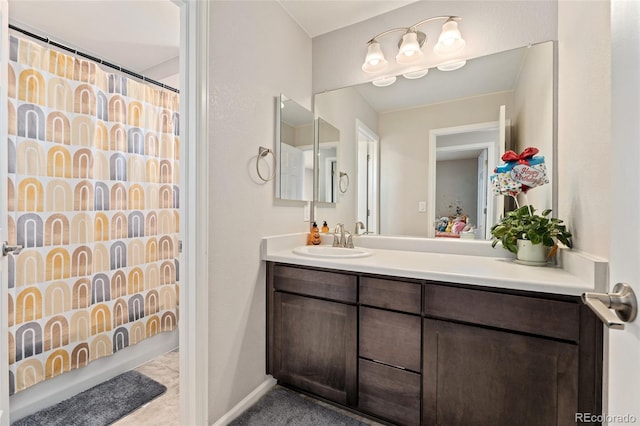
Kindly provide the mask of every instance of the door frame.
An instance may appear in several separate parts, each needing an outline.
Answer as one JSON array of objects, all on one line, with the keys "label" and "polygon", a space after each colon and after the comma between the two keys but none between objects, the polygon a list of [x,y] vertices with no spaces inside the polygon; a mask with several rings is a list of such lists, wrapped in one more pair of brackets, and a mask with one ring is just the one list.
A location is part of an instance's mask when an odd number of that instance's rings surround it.
[{"label": "door frame", "polygon": [[[0,0],[0,117],[7,117],[7,110],[8,94],[7,90],[8,82],[8,36],[8,0]],[[0,140],[4,150],[3,155],[0,155],[0,176],[5,178],[0,187],[0,244],[7,239],[7,221],[8,207],[6,203],[7,199],[7,186],[6,182],[8,167],[6,152],[7,130],[8,122],[4,118],[0,123]],[[7,272],[8,264],[7,257],[0,255],[0,338],[2,343],[0,347],[4,348],[8,341],[8,277]],[[9,361],[8,350],[0,350],[0,383],[4,385],[0,386],[0,426],[9,426],[9,410],[10,406],[8,385],[9,381]]]},{"label": "door frame", "polygon": [[[490,237],[489,227],[487,226],[488,218],[493,216],[493,202],[489,203],[489,180],[490,182],[489,171],[492,170],[488,166],[489,149],[483,149],[477,158],[478,166],[478,180],[477,184],[478,188],[477,201],[477,216],[478,218],[482,217],[482,230],[485,239],[489,239]],[[481,222],[480,220],[476,220],[479,228]],[[479,179],[482,173],[482,180]]]},{"label": "door frame", "polygon": [[[440,147],[436,147],[436,168],[437,166],[437,152],[458,152],[482,150],[487,153],[487,170],[492,170],[495,166],[495,158],[491,165],[488,158],[493,158],[497,155],[495,147],[496,143],[495,141],[490,141],[486,142]],[[488,219],[494,215],[494,203],[484,199],[484,207],[486,208],[485,221],[483,228],[483,239],[488,239],[489,235],[487,231],[488,227]],[[436,193],[437,191],[435,178],[433,184],[433,189],[430,193],[430,204],[432,204],[434,209],[433,222],[438,218],[435,217]],[[487,174],[485,177],[485,187],[488,193],[489,178]],[[476,227],[479,228],[480,224],[476,222]],[[477,175],[478,175],[480,171],[479,169]],[[473,219],[476,221],[477,217]]]},{"label": "door frame", "polygon": [[337,157],[326,157],[324,166],[325,172],[325,176],[330,178],[328,179],[325,178],[325,201],[329,203],[337,203],[337,180],[335,175],[340,172],[337,169]]},{"label": "door frame", "polygon": [[208,370],[209,333],[208,324],[208,285],[209,281],[208,260],[209,229],[208,224],[209,200],[208,196],[209,180],[208,166],[209,150],[209,131],[208,127],[209,109],[209,42],[210,38],[209,19],[210,9],[208,1],[173,0],[180,9],[180,41],[181,115],[184,119],[182,129],[181,158],[184,164],[181,168],[181,180],[184,189],[181,193],[181,202],[184,207],[180,226],[183,242],[183,273],[180,288],[181,313],[179,324],[180,412],[181,424],[208,424],[209,377]]},{"label": "door frame", "polygon": [[[365,224],[366,232],[378,234],[379,230],[379,222],[378,218],[379,204],[379,161],[378,163],[379,153],[380,139],[378,135],[359,119],[356,119],[355,131],[356,149],[356,212],[357,220],[361,221]],[[363,171],[361,166],[363,157],[370,156],[369,160],[365,162],[370,165],[371,169],[365,166]],[[362,219],[361,208],[364,204],[368,212]],[[361,141],[362,134],[370,140],[367,141]],[[365,180],[365,184],[363,186],[361,180]],[[364,191],[360,189],[364,187]]]}]

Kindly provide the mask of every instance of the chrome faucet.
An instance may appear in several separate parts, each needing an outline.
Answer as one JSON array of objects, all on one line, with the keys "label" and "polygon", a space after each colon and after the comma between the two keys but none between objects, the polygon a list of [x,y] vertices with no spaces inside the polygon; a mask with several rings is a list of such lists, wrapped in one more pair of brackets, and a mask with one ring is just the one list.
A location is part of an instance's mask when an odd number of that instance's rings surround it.
[{"label": "chrome faucet", "polygon": [[334,238],[332,246],[335,247],[344,247],[343,242],[344,244],[344,224],[340,223],[338,223],[335,228],[334,231]]},{"label": "chrome faucet", "polygon": [[351,239],[351,234],[344,229],[344,224],[338,223],[334,230],[334,236],[333,247],[348,247],[347,241]]},{"label": "chrome faucet", "polygon": [[365,228],[363,222],[359,221],[357,221],[355,225],[355,229],[353,234],[349,234],[347,239],[346,246],[348,248],[354,248],[354,245],[352,235],[358,236],[359,235],[359,230],[364,230]]}]

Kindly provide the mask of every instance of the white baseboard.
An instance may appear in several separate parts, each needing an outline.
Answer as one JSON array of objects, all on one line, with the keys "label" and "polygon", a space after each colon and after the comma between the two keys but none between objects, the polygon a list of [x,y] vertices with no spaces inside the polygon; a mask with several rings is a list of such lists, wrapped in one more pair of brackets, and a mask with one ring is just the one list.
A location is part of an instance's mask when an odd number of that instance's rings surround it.
[{"label": "white baseboard", "polygon": [[276,385],[277,381],[270,376],[266,380],[257,387],[248,395],[215,422],[212,426],[225,426],[239,416]]},{"label": "white baseboard", "polygon": [[111,356],[99,359],[82,368],[70,371],[51,379],[41,382],[10,397],[10,420],[14,421],[47,407],[53,405],[129,370],[133,369],[154,358],[178,347],[178,330],[170,332],[161,333],[151,338],[144,340],[137,344],[121,350]]}]

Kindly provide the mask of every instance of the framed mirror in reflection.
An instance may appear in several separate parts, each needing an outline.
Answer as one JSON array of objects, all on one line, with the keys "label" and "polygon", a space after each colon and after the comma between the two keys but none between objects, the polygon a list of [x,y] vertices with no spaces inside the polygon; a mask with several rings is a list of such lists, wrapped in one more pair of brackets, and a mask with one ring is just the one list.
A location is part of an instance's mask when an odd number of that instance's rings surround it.
[{"label": "framed mirror in reflection", "polygon": [[340,130],[322,118],[320,116],[317,120],[318,138],[318,176],[317,201],[323,203],[336,203],[338,198],[339,173],[338,166],[338,157],[340,138]]},{"label": "framed mirror in reflection", "polygon": [[[556,86],[555,42],[547,42],[469,60],[464,68],[448,72],[433,69],[424,77],[414,80],[398,77],[396,83],[387,87],[376,87],[369,83],[322,93],[315,96],[315,110],[321,114],[336,114],[326,110],[335,106],[334,97],[357,108],[340,111],[342,121],[368,119],[367,124],[378,141],[378,163],[375,176],[359,171],[363,164],[356,148],[353,158],[343,158],[343,162],[351,161],[358,177],[356,200],[358,215],[362,209],[377,220],[366,230],[385,235],[488,239],[490,226],[514,203],[492,193],[489,178],[506,148],[519,152],[530,146],[537,147],[545,158],[551,184],[531,189],[527,198],[537,209],[554,208],[554,153],[556,149]],[[362,200],[370,197],[373,189],[380,201],[366,209],[359,208]],[[450,229],[459,220],[465,220],[465,226],[457,225],[457,231],[472,231],[464,235]],[[443,231],[437,231],[445,217],[448,222]],[[372,113],[376,117],[377,123],[371,123]]]},{"label": "framed mirror in reflection", "polygon": [[278,172],[276,176],[276,198],[284,200],[313,201],[314,165],[313,159],[314,145],[314,114],[295,101],[281,94],[277,99],[276,112],[276,158],[278,158]]}]

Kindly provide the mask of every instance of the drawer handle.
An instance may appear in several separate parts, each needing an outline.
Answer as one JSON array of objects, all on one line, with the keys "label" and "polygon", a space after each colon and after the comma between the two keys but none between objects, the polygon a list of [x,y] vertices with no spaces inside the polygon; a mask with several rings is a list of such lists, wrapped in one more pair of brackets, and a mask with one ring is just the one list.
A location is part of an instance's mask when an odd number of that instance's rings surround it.
[{"label": "drawer handle", "polygon": [[[614,329],[624,329],[624,322],[633,322],[637,315],[637,300],[633,290],[627,283],[617,283],[614,288],[612,293],[593,293],[587,292],[582,294],[582,300],[602,321],[608,327]],[[615,311],[615,315],[609,310],[611,309]]]}]

